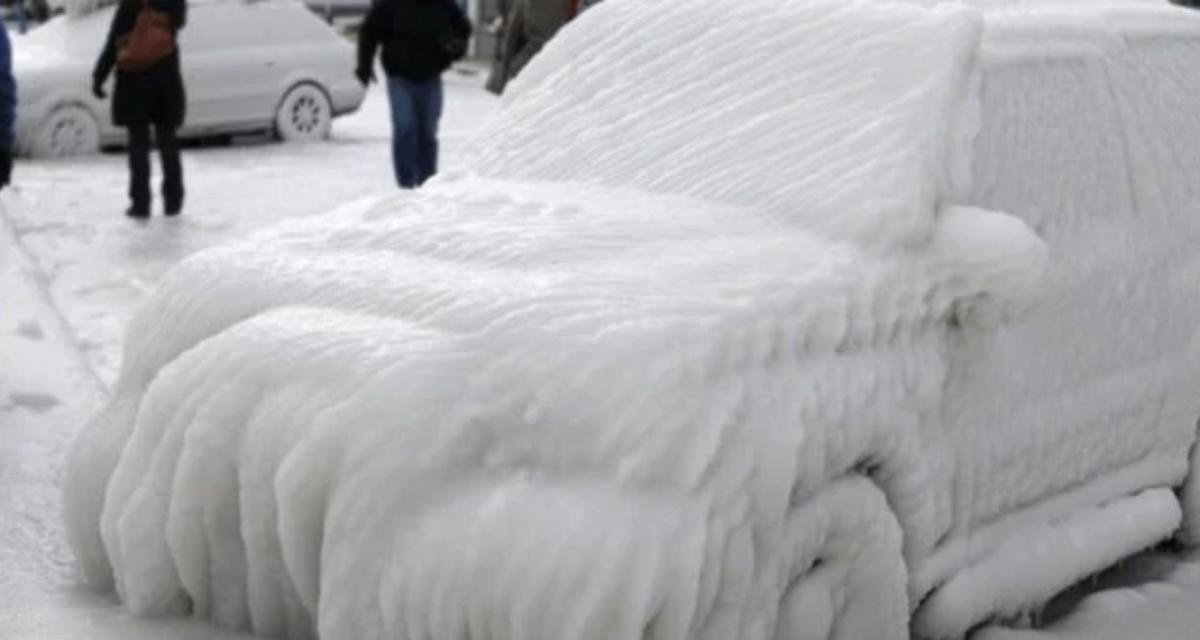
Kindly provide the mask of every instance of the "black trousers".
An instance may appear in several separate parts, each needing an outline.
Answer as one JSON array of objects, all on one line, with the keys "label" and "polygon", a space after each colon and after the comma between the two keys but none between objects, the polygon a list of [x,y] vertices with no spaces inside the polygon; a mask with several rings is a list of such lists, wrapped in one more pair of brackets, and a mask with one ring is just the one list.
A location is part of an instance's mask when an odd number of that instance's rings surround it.
[{"label": "black trousers", "polygon": [[[151,136],[151,125],[128,126],[129,144],[128,148],[130,176],[129,195],[134,207],[148,210],[152,200],[150,184],[151,176],[150,158]],[[155,125],[153,129],[161,161],[163,176],[161,191],[167,209],[176,209],[182,205],[185,193],[179,143],[174,127]]]}]

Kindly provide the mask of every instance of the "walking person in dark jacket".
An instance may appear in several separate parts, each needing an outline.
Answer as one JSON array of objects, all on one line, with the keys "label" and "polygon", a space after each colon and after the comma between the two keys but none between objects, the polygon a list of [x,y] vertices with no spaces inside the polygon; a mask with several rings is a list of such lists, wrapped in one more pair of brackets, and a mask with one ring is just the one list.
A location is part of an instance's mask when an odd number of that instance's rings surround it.
[{"label": "walking person in dark jacket", "polygon": [[149,157],[152,129],[159,151],[163,175],[161,187],[165,213],[169,216],[181,214],[185,193],[177,130],[185,121],[186,97],[177,48],[144,70],[134,71],[119,68],[118,59],[124,38],[133,32],[140,13],[146,8],[166,15],[172,35],[177,35],[186,23],[186,0],[120,0],[111,28],[93,74],[93,93],[100,99],[106,98],[104,83],[116,67],[116,81],[112,104],[112,117],[114,124],[127,128],[129,139],[128,149],[130,174],[129,195],[132,203],[126,214],[137,219],[149,218],[151,209],[151,171]]},{"label": "walking person in dark jacket", "polygon": [[363,25],[359,41],[357,77],[365,86],[374,79],[373,66],[376,52],[382,44],[382,63],[386,73],[393,128],[393,160],[396,181],[401,188],[411,189],[419,186],[437,173],[438,155],[437,131],[443,105],[442,73],[465,54],[472,27],[456,0],[376,0]]},{"label": "walking person in dark jacket", "polygon": [[0,22],[0,189],[7,187],[11,183],[12,161],[15,143],[16,93],[16,85],[12,70],[12,57],[11,46],[6,27]]}]

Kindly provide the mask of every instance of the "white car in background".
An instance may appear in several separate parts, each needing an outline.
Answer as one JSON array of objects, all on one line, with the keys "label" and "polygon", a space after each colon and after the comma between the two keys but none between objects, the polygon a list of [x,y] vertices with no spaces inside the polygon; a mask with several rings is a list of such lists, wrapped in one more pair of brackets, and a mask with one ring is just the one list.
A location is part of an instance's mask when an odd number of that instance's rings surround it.
[{"label": "white car in background", "polygon": [[371,6],[371,0],[303,0],[305,5],[316,14],[330,20],[336,17],[365,16]]},{"label": "white car in background", "polygon": [[[353,46],[296,0],[194,0],[189,5],[188,23],[179,36],[183,74],[188,96],[187,118],[180,137],[191,138],[269,131],[285,141],[319,140],[328,136],[333,118],[356,111],[366,93],[353,74],[355,55]],[[112,124],[109,102],[95,99],[91,93],[91,74],[109,28],[115,8],[110,6],[79,17],[60,16],[25,36],[14,38],[14,69],[19,86],[17,134],[21,151],[40,157],[66,156],[93,152],[104,146],[124,142],[125,130]]]}]

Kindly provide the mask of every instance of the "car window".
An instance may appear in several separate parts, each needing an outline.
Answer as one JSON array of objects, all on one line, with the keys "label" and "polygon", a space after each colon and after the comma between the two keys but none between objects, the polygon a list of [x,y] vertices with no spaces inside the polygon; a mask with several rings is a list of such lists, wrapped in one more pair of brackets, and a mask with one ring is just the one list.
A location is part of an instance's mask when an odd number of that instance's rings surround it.
[{"label": "car window", "polygon": [[264,11],[271,16],[266,22],[270,27],[272,45],[293,45],[318,43],[332,41],[338,37],[334,31],[308,9],[297,3],[280,3],[272,2],[263,4]]},{"label": "car window", "polygon": [[232,49],[263,44],[270,35],[266,12],[260,11],[256,3],[237,3],[196,4],[189,7],[188,26],[180,33],[180,46],[185,56],[190,52],[225,52]]}]

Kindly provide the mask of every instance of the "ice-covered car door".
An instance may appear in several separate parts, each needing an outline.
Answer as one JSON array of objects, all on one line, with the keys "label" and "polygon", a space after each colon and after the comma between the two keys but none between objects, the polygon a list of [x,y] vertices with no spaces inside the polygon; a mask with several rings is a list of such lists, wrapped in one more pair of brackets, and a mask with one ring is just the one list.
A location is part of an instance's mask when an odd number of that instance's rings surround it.
[{"label": "ice-covered car door", "polygon": [[188,26],[180,34],[180,44],[184,76],[189,98],[188,129],[193,131],[208,129],[252,128],[270,122],[278,95],[269,81],[273,73],[269,47],[263,46],[268,29],[264,21],[270,16],[256,3],[228,2],[195,3],[190,7]]}]

